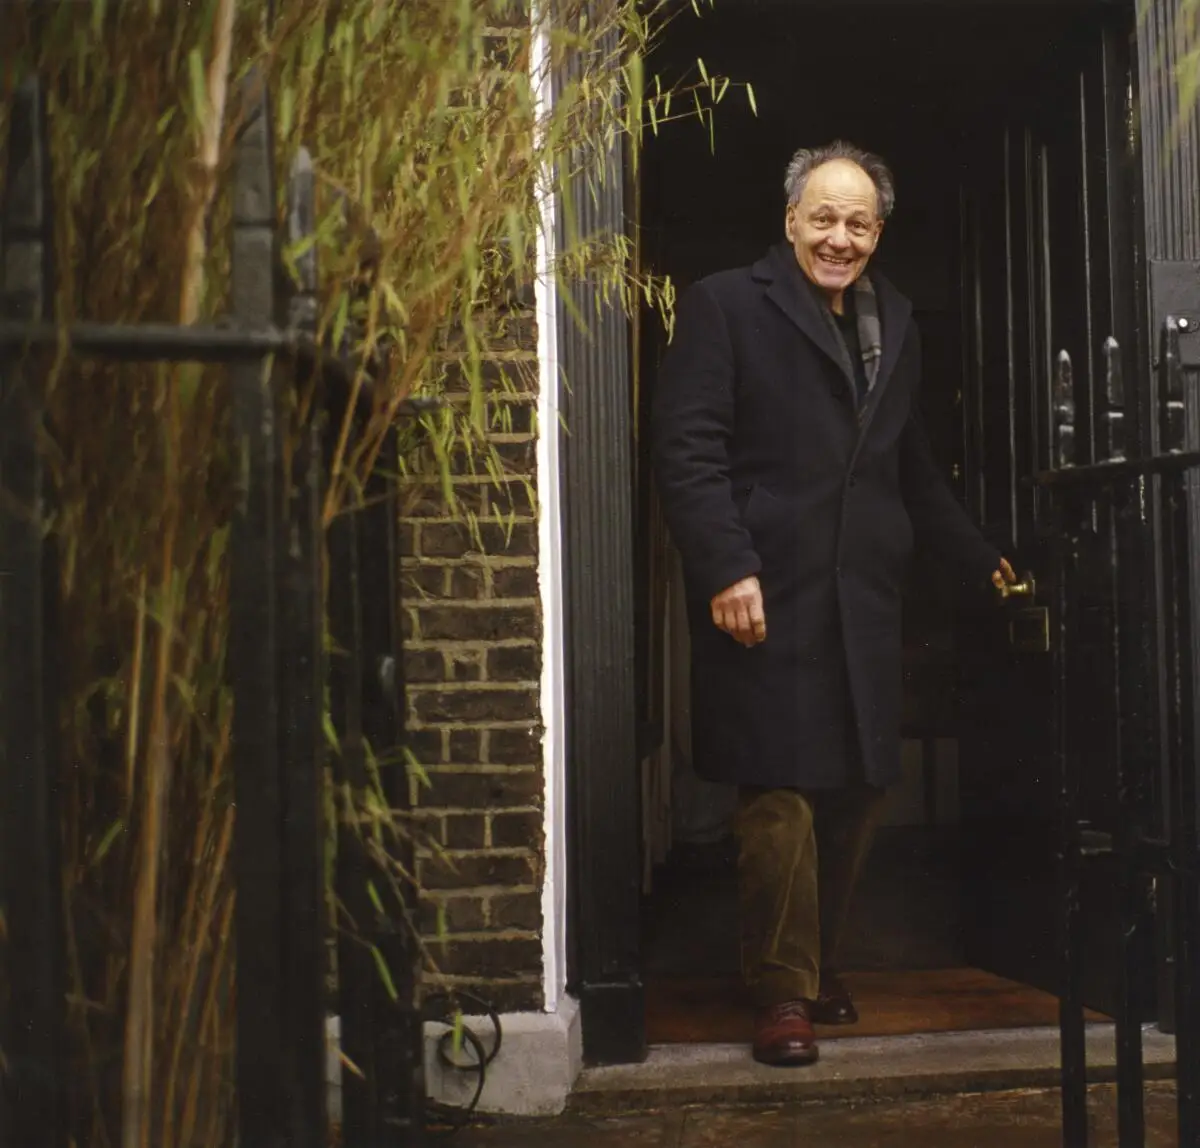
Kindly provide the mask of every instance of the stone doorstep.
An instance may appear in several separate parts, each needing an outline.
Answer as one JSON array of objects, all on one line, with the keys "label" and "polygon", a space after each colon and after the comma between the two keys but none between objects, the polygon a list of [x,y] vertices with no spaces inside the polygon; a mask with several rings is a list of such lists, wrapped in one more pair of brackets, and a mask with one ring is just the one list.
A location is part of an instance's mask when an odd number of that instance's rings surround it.
[{"label": "stone doorstep", "polygon": [[[584,1069],[568,1101],[568,1112],[586,1116],[605,1116],[685,1105],[767,1104],[893,1098],[1055,1087],[1061,1083],[1058,1028],[1025,1029],[828,1040],[821,1045],[821,1061],[805,1068],[773,1069],[754,1063],[746,1046],[722,1044],[664,1045],[653,1047],[646,1063]],[[1099,1082],[1115,1080],[1115,1030],[1112,1024],[1093,1024],[1087,1030],[1089,1080]],[[1175,1072],[1175,1039],[1147,1026],[1143,1032],[1146,1079],[1172,1079]]]}]

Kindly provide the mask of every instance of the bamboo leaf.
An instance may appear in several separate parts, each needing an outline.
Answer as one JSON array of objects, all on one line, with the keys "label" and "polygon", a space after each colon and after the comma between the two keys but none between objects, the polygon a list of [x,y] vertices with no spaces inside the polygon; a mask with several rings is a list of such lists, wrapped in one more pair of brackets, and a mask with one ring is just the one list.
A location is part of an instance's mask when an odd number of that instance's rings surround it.
[{"label": "bamboo leaf", "polygon": [[398,1000],[399,996],[393,978],[382,953],[377,946],[371,945],[370,950],[379,976],[390,999],[394,1002]]},{"label": "bamboo leaf", "polygon": [[125,830],[125,823],[123,819],[118,818],[108,829],[97,845],[92,856],[92,864],[98,864],[103,860],[117,840]]}]

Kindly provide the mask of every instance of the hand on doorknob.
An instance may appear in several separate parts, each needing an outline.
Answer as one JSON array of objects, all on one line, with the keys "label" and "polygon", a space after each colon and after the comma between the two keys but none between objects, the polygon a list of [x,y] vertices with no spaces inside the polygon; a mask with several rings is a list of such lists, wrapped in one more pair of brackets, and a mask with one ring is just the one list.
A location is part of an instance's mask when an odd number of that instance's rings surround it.
[{"label": "hand on doorknob", "polygon": [[999,598],[1003,601],[1015,598],[1034,600],[1036,593],[1036,583],[1032,574],[1028,573],[1021,578],[1017,577],[1008,561],[1002,558],[999,569],[992,574],[992,584],[999,592]]}]

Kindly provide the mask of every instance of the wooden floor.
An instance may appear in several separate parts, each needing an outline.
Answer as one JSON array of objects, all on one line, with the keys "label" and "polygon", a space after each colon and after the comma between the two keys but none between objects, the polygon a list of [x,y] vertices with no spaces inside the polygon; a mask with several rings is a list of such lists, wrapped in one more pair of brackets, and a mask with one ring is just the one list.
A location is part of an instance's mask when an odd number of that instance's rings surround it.
[{"label": "wooden floor", "polygon": [[[822,1039],[855,1036],[876,1036],[1001,1029],[1053,1025],[1058,1021],[1057,1001],[1054,996],[976,969],[957,968],[944,970],[866,972],[846,974],[845,979],[854,996],[860,1016],[858,1025],[817,1030]],[[655,975],[647,979],[646,996],[647,1035],[650,1043],[745,1043],[751,1039],[753,1009],[745,998],[738,978],[726,976],[690,977]]]}]

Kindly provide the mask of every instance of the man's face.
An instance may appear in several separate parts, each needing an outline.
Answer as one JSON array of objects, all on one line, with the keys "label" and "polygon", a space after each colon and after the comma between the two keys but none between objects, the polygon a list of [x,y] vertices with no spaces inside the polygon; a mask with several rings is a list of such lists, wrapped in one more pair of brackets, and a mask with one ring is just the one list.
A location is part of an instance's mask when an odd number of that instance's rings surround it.
[{"label": "man's face", "polygon": [[877,194],[871,178],[854,162],[836,159],[811,171],[800,201],[788,207],[785,222],[786,233],[801,268],[811,281],[829,294],[835,307],[839,309],[843,292],[860,277],[876,247],[884,224],[877,211]]}]

